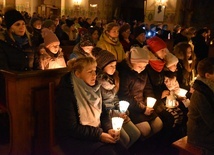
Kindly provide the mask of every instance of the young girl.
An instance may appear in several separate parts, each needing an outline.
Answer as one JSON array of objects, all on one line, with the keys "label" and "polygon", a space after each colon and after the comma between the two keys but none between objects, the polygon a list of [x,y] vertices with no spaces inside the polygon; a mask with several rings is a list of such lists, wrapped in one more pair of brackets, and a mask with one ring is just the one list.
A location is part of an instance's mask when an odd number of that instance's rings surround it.
[{"label": "young girl", "polygon": [[95,55],[97,63],[98,71],[97,79],[98,81],[101,85],[101,91],[103,99],[103,102],[106,106],[112,117],[113,116],[117,116],[121,117],[125,119],[122,129],[121,128],[120,140],[124,146],[128,148],[137,141],[141,134],[139,130],[137,128],[131,121],[129,117],[126,114],[118,112],[119,108],[119,100],[117,94],[119,87],[119,78],[118,73],[116,70],[116,59],[113,54],[105,50],[101,50]]},{"label": "young girl", "polygon": [[183,112],[179,107],[179,102],[176,100],[178,96],[179,98],[179,93],[180,89],[179,84],[176,78],[176,73],[178,60],[176,56],[172,55],[167,55],[166,58],[166,65],[165,63],[166,68],[164,70],[164,83],[166,86],[169,92],[169,94],[166,98],[166,105],[167,103],[167,99],[171,98],[170,97],[176,101],[174,107],[171,108],[166,106],[166,111],[170,112],[174,117],[174,122],[173,127],[182,123],[183,117]]},{"label": "young girl", "polygon": [[147,51],[146,51],[139,47],[132,47],[130,51],[130,52],[125,53],[127,54],[127,58],[120,63],[118,67],[119,75],[121,83],[118,95],[120,100],[125,100],[129,102],[130,103],[129,110],[129,115],[131,119],[133,122],[141,132],[142,135],[144,139],[158,132],[162,129],[163,124],[160,118],[155,113],[153,108],[148,107],[146,103],[146,98],[149,97],[154,97],[154,95],[152,87],[149,80],[147,72],[145,68],[149,61],[148,55]]},{"label": "young girl", "polygon": [[66,67],[65,59],[64,58],[63,53],[59,45],[60,45],[60,43],[56,35],[50,30],[46,28],[43,28],[42,31],[42,35],[44,39],[44,44],[41,44],[39,48],[39,54],[38,52],[39,57],[40,69],[44,70],[49,69],[61,68]]},{"label": "young girl", "polygon": [[67,155],[75,153],[76,154],[90,154],[97,155],[101,154],[106,155],[129,154],[127,150],[118,143],[115,142],[119,139],[112,128],[111,121],[107,112],[105,106],[102,102],[100,87],[96,80],[96,70],[97,64],[94,58],[90,57],[79,57],[81,58],[73,59],[68,61],[68,68],[70,72],[63,76],[60,81],[56,98],[56,133],[57,141],[63,152],[63,153]]},{"label": "young girl", "polygon": [[81,56],[92,56],[92,49],[94,48],[94,44],[90,34],[87,32],[83,34],[82,33],[80,40],[81,41],[77,44],[75,46],[72,53],[70,55],[70,59],[77,58]]},{"label": "young girl", "polygon": [[183,42],[182,42],[180,43],[174,47],[174,51],[173,52],[175,55],[179,60],[178,64],[177,65],[177,79],[180,86],[180,87],[185,89],[189,91],[188,97],[191,93],[191,84],[193,83],[195,76],[195,68],[196,58],[193,50],[192,49],[191,45],[187,43]]}]

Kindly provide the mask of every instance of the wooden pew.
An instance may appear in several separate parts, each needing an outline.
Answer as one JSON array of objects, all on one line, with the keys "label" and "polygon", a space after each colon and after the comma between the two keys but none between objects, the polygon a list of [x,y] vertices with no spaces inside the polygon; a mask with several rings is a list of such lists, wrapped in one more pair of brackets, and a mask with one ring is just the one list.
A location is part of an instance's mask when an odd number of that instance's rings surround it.
[{"label": "wooden pew", "polygon": [[177,149],[178,149],[179,153],[179,155],[203,155],[203,150],[193,145],[188,143],[187,140],[187,136],[186,136],[182,138],[174,142],[173,142],[172,146]]},{"label": "wooden pew", "polygon": [[13,72],[1,70],[1,73],[5,76],[6,90],[6,100],[10,118],[10,153],[8,154],[15,155],[29,155],[33,154],[37,155],[49,155],[51,151],[50,150],[50,107],[49,103],[51,102],[50,94],[52,87],[50,87],[50,83],[54,83],[54,85],[58,85],[59,81],[62,76],[68,72],[67,68],[62,68],[60,69],[46,70],[23,72]]}]

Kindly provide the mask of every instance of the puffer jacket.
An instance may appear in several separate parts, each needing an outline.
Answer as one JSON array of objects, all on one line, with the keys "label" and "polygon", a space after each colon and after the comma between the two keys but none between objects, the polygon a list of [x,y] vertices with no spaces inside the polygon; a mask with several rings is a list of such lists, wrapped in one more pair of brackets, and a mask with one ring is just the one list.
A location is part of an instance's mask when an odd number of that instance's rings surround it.
[{"label": "puffer jacket", "polygon": [[129,109],[128,107],[129,112],[129,116],[134,124],[136,124],[145,121],[149,121],[155,118],[157,116],[154,112],[152,115],[148,116],[144,114],[144,113],[146,109],[146,98],[149,97],[154,97],[153,90],[148,77],[147,71],[145,70],[140,73],[138,73],[132,69],[131,69],[127,63],[126,59],[119,63],[117,69],[119,73],[120,82],[120,86],[118,94],[119,99],[122,100],[128,101],[130,104]]},{"label": "puffer jacket", "polygon": [[44,70],[48,69],[61,68],[66,67],[66,65],[62,50],[61,47],[56,55],[51,52],[46,48],[45,47],[43,43],[40,47],[39,51],[39,55],[38,58],[39,56],[40,69]]}]

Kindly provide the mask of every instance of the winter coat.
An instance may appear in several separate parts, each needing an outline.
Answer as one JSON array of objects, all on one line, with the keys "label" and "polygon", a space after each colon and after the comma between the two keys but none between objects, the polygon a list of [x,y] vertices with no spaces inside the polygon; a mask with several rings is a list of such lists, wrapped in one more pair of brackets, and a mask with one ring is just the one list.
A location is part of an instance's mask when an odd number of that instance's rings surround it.
[{"label": "winter coat", "polygon": [[188,142],[212,150],[212,153],[214,153],[214,102],[214,91],[213,93],[214,87],[213,89],[209,88],[212,86],[206,84],[203,82],[199,80],[195,80],[193,87],[195,90],[192,95],[190,101],[188,117],[187,128]]},{"label": "winter coat", "polygon": [[37,48],[38,46],[44,42],[44,38],[43,40],[41,33],[41,29],[39,29],[33,28],[32,37],[32,41],[33,47]]},{"label": "winter coat", "polygon": [[128,101],[130,104],[129,109],[128,107],[129,112],[129,116],[134,124],[140,123],[141,122],[153,120],[157,115],[154,113],[149,116],[145,115],[144,113],[146,109],[146,98],[149,97],[154,97],[153,91],[146,70],[145,70],[140,73],[138,73],[130,68],[126,60],[124,60],[119,64],[118,65],[118,69],[120,80],[120,86],[118,94],[119,99],[122,100]]},{"label": "winter coat", "polygon": [[87,53],[81,48],[79,43],[75,45],[73,49],[73,52],[71,53],[69,58],[71,59],[76,58],[83,56],[83,57],[87,56],[91,56]]},{"label": "winter coat", "polygon": [[51,52],[46,48],[45,47],[43,43],[40,47],[39,52],[39,54],[38,58],[39,56],[40,69],[44,70],[48,69],[61,68],[66,67],[66,65],[62,50],[61,47],[57,54],[54,54]]},{"label": "winter coat", "polygon": [[122,45],[119,40],[116,42],[114,42],[111,40],[109,38],[105,33],[106,32],[103,32],[96,46],[102,48],[104,50],[106,50],[112,53],[116,58],[118,62],[121,62],[125,57],[125,53]]},{"label": "winter coat", "polygon": [[[108,75],[107,74],[102,72],[103,71],[99,71],[97,76],[97,80],[101,85],[100,89],[101,89],[103,103],[106,105],[107,109],[116,109],[118,110],[119,99],[118,99],[116,87],[114,78],[112,76]],[[118,76],[118,73],[117,74]]]},{"label": "winter coat", "polygon": [[[69,148],[72,150],[87,152],[87,154],[93,154],[91,153],[101,146],[105,144],[101,142],[100,141],[100,137],[103,131],[104,132],[108,132],[109,129],[112,129],[111,121],[109,116],[103,103],[102,112],[100,117],[101,123],[100,127],[96,127],[85,125],[81,125],[80,123],[80,119],[78,111],[77,102],[74,91],[73,86],[71,79],[71,73],[68,73],[62,77],[58,86],[56,100],[56,135],[57,141],[62,148],[67,147],[63,145],[69,144]],[[76,152],[74,153],[78,154],[80,153]]]},{"label": "winter coat", "polygon": [[27,36],[25,36],[27,41],[29,42],[21,46],[16,42],[15,42],[8,36],[7,32],[5,32],[0,34],[0,69],[9,70],[22,71],[33,70],[38,69],[39,65],[37,57],[36,59],[35,50],[31,47],[29,41],[31,40],[27,39]]},{"label": "winter coat", "polygon": [[148,72],[148,76],[152,86],[155,96],[155,99],[156,97],[159,101],[161,98],[162,92],[167,89],[164,83],[164,70],[163,70],[160,72],[155,71],[150,65],[149,63],[146,68],[147,72]]}]

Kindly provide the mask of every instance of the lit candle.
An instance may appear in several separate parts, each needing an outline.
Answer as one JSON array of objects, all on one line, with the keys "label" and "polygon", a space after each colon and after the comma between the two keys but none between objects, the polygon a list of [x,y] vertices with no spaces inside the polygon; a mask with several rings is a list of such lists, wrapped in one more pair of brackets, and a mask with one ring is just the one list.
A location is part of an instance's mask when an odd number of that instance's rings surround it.
[{"label": "lit candle", "polygon": [[180,88],[179,91],[178,96],[182,97],[186,97],[185,96],[187,92],[187,90]]},{"label": "lit candle", "polygon": [[153,108],[154,105],[156,101],[156,99],[152,97],[147,97],[147,107]]},{"label": "lit candle", "polygon": [[122,127],[124,119],[120,117],[112,117],[112,126],[115,131],[120,131]]},{"label": "lit candle", "polygon": [[127,111],[129,104],[129,102],[125,101],[119,101],[119,108],[121,113],[125,113]]}]

